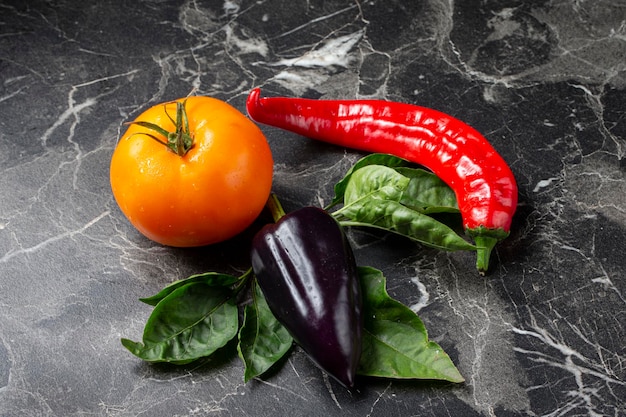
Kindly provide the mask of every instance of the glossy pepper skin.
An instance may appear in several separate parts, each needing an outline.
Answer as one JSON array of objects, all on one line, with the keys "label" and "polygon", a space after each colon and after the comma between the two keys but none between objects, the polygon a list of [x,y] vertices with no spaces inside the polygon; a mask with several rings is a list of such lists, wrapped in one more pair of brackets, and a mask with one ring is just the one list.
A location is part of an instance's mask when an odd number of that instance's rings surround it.
[{"label": "glossy pepper skin", "polygon": [[361,298],[356,263],[349,243],[340,225],[324,210],[313,207],[306,207],[285,215],[276,222],[265,226],[253,238],[251,254],[252,267],[269,306],[275,316],[290,333],[296,342],[317,365],[348,388],[354,387],[356,372],[361,353],[362,317]]},{"label": "glossy pepper skin", "polygon": [[391,154],[425,166],[445,182],[455,191],[465,230],[474,240],[478,249],[477,267],[482,274],[487,270],[491,250],[498,241],[508,236],[513,216],[517,206],[518,193],[516,181],[509,166],[485,138],[477,131],[463,122],[439,111],[409,104],[379,100],[318,100],[280,97],[260,98],[260,89],[256,88],[250,92],[247,101],[247,112],[253,120],[294,132],[300,135],[357,150]]}]

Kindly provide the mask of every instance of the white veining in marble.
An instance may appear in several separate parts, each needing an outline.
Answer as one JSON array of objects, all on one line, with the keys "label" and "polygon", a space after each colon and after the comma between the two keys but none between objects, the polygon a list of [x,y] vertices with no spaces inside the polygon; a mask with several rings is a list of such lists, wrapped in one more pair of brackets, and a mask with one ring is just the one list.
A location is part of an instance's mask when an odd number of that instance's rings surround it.
[{"label": "white veining in marble", "polygon": [[[0,251],[0,416],[156,416],[255,415],[612,416],[625,415],[626,252],[626,5],[618,1],[483,2],[479,1],[251,1],[151,0],[121,5],[110,0],[81,6],[68,1],[1,2],[0,7]],[[410,102],[445,111],[464,120],[484,133],[510,164],[520,185],[520,204],[510,237],[494,251],[494,271],[485,279],[474,274],[472,254],[437,252],[395,237],[362,230],[348,231],[359,261],[384,270],[390,293],[420,314],[432,338],[448,352],[467,381],[459,385],[365,379],[357,393],[348,393],[320,373],[298,349],[269,377],[243,384],[243,366],[232,352],[184,368],[144,365],[121,347],[120,337],[139,338],[150,309],[137,300],[186,275],[212,270],[236,273],[248,268],[242,240],[187,251],[161,247],[142,238],[123,217],[109,192],[108,169],[109,158],[126,122],[149,106],[194,92],[224,99],[243,111],[248,90],[261,85],[265,94],[331,98],[368,97]],[[362,155],[264,127],[276,159],[274,189],[288,209],[310,204],[324,206],[332,197],[332,185]]]}]

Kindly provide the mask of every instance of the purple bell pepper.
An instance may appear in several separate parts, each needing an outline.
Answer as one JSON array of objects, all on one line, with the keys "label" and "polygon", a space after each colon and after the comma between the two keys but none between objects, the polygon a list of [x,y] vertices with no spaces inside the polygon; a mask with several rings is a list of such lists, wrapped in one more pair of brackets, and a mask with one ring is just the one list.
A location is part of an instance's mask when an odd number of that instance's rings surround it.
[{"label": "purple bell pepper", "polygon": [[363,324],[360,288],[356,263],[351,247],[342,228],[334,218],[321,208],[306,207],[282,216],[276,223],[264,226],[253,238],[251,254],[252,267],[269,306],[275,316],[291,334],[295,341],[319,367],[348,388],[353,388],[355,377],[361,354],[361,341]]}]

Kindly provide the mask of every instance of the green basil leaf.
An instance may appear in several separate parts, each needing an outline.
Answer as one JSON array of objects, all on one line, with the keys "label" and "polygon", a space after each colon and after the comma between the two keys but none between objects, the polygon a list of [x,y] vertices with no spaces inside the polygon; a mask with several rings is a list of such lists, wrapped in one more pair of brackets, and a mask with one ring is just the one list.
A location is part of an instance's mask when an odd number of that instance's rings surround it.
[{"label": "green basil leaf", "polygon": [[376,153],[374,154],[370,154],[360,159],[350,168],[346,174],[334,187],[334,196],[330,204],[326,208],[327,210],[343,201],[345,192],[347,185],[350,181],[352,174],[361,168],[370,165],[379,165],[389,167],[395,167],[408,166],[412,163],[406,160],[393,155]]},{"label": "green basil leaf", "polygon": [[375,198],[388,200],[399,201],[410,182],[410,178],[404,176],[392,168],[380,165],[370,165],[361,168],[353,173],[344,193],[344,208],[363,199]]},{"label": "green basil leaf", "polygon": [[247,276],[251,272],[249,271],[241,277],[237,277],[232,275],[213,272],[211,272],[193,275],[185,279],[176,281],[163,288],[160,292],[152,296],[144,298],[140,298],[140,301],[153,306],[156,306],[159,302],[177,289],[185,285],[192,283],[203,283],[210,286],[223,287],[228,287],[236,283]]},{"label": "green basil leaf", "polygon": [[258,284],[254,280],[252,303],[245,307],[244,316],[244,322],[239,332],[238,354],[245,366],[244,382],[261,375],[267,371],[289,351],[293,343],[293,339],[286,329],[273,315]]},{"label": "green basil leaf", "polygon": [[437,343],[429,341],[427,331],[421,319],[407,307],[389,296],[385,287],[385,279],[381,271],[368,267],[360,267],[359,271],[363,298],[364,329],[362,343],[362,354],[357,373],[361,375],[403,379],[429,379],[442,380],[459,383],[465,380],[459,372],[449,357]]},{"label": "green basil leaf", "polygon": [[400,200],[401,203],[406,206],[428,214],[433,213],[459,213],[455,192],[449,186],[433,173],[422,169],[400,167],[395,169],[401,174],[409,178],[410,181]]},{"label": "green basil leaf", "polygon": [[191,282],[176,289],[160,301],[154,309],[144,328],[143,343],[139,343],[123,338],[122,343],[131,353],[148,362],[170,362],[176,364],[184,364],[209,355],[225,345],[237,335],[238,324],[238,309],[234,299],[234,292],[226,287],[213,287],[201,282]]},{"label": "green basil leaf", "polygon": [[375,198],[362,199],[333,213],[332,213],[342,226],[371,227],[395,233],[405,236],[426,246],[448,251],[465,250],[476,250],[475,246],[465,240],[450,227],[425,214],[407,207],[396,201],[392,201]]}]

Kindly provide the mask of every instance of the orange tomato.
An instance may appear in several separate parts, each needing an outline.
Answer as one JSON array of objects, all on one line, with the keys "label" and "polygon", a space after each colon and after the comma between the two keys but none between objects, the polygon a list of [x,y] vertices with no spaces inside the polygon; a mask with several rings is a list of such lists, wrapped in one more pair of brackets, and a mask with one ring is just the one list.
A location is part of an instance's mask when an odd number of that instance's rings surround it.
[{"label": "orange tomato", "polygon": [[[273,171],[273,161],[271,151],[264,135],[253,122],[232,106],[218,99],[201,96],[193,96],[149,108],[132,123],[120,139],[113,153],[110,166],[110,179],[113,195],[121,210],[131,223],[146,237],[164,245],[179,247],[201,246],[223,241],[235,236],[251,225],[263,209],[271,190]],[[177,152],[175,142],[182,137],[192,141],[190,150]],[[167,145],[168,141],[173,145],[171,150]]]}]

